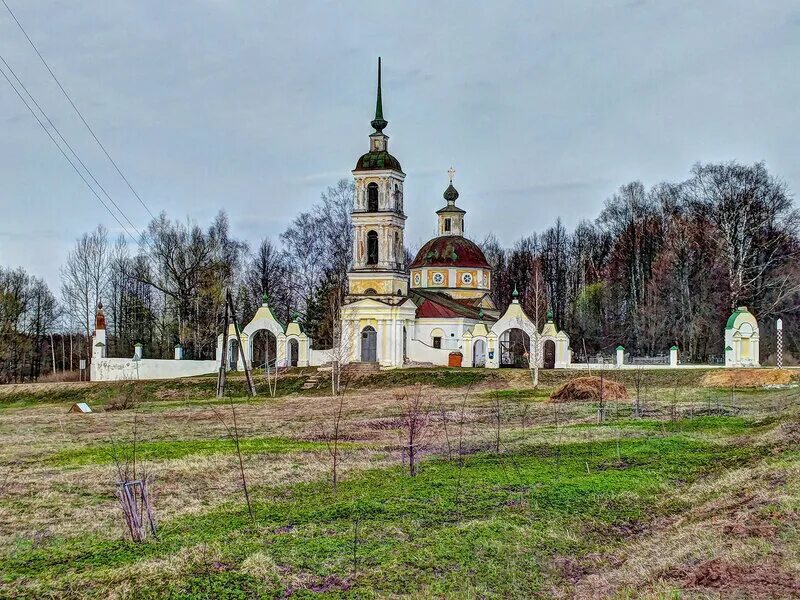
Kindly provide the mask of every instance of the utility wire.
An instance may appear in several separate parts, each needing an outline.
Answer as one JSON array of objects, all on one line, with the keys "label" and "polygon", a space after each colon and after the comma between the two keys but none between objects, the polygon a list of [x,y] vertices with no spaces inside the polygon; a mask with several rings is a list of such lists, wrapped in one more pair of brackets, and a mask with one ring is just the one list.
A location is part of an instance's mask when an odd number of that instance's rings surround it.
[{"label": "utility wire", "polygon": [[116,162],[111,156],[96,134],[50,67],[9,6],[6,0],[1,0],[9,13],[57,85],[90,133],[105,155],[114,167],[117,172],[140,203],[152,218],[156,219],[154,214],[133,187],[129,180],[123,173]]},{"label": "utility wire", "polygon": [[0,67],[0,72],[31,113],[48,136],[64,157],[98,200],[131,239],[134,243],[138,243],[135,238],[97,192],[59,144],[45,125],[11,80],[4,70]]},{"label": "utility wire", "polygon": [[18,84],[25,92],[44,117],[48,123],[85,171],[106,197],[122,216],[141,239],[142,234],[136,227],[120,207],[111,197],[82,160],[52,121],[44,110],[17,75],[13,69],[0,53],[0,60],[9,72],[11,73]]}]

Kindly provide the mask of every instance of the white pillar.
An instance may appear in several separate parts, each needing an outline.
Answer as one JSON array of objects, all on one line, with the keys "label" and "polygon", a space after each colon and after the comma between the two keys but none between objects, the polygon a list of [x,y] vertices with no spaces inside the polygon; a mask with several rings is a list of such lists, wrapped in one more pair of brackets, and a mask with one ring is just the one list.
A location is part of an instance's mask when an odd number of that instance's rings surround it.
[{"label": "white pillar", "polygon": [[622,345],[618,345],[616,349],[616,364],[617,368],[619,368],[623,365],[624,361],[624,348]]},{"label": "white pillar", "polygon": [[174,356],[175,360],[182,360],[183,358],[183,349],[180,343],[179,343],[175,345],[174,352]]},{"label": "white pillar", "polygon": [[140,343],[136,343],[135,346],[134,356],[137,360],[141,360],[143,356],[143,345]]},{"label": "white pillar", "polygon": [[671,367],[678,367],[678,347],[674,345],[670,349],[669,363]]}]

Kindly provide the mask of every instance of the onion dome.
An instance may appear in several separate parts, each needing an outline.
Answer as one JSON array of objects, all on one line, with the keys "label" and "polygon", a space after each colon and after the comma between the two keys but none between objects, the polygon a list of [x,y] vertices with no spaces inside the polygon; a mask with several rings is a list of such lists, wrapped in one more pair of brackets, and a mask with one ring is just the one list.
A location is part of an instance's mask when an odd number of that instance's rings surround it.
[{"label": "onion dome", "polygon": [[419,251],[409,268],[430,267],[458,267],[491,268],[479,246],[470,240],[460,235],[447,235],[434,238],[427,242]]},{"label": "onion dome", "polygon": [[444,199],[450,203],[454,203],[459,196],[458,191],[454,187],[451,181],[448,187],[445,191],[443,195]]}]

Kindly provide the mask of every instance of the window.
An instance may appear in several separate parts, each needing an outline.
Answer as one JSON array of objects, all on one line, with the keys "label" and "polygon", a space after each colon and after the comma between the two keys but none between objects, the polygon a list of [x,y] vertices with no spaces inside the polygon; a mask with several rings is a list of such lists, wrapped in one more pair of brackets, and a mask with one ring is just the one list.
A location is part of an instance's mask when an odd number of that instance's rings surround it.
[{"label": "window", "polygon": [[450,218],[446,218],[444,221],[444,231],[446,232],[450,232],[451,230],[451,220]]},{"label": "window", "polygon": [[378,187],[377,183],[372,183],[368,184],[367,189],[367,212],[378,212]]},{"label": "window", "polygon": [[441,349],[442,345],[441,347],[442,338],[438,336],[434,337],[433,338],[433,348],[440,349]]},{"label": "window", "polygon": [[367,233],[367,265],[378,265],[378,235],[376,231],[372,230]]}]

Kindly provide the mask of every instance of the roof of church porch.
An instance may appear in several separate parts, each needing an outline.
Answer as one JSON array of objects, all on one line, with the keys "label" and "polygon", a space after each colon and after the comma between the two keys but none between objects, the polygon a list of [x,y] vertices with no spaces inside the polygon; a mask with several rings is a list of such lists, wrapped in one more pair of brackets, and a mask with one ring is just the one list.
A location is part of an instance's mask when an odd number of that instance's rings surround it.
[{"label": "roof of church porch", "polygon": [[455,299],[443,293],[422,289],[410,289],[409,295],[417,306],[417,318],[466,318],[478,320],[494,321],[495,317],[488,313],[479,305],[480,299]]}]

